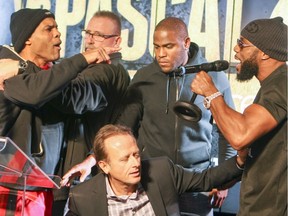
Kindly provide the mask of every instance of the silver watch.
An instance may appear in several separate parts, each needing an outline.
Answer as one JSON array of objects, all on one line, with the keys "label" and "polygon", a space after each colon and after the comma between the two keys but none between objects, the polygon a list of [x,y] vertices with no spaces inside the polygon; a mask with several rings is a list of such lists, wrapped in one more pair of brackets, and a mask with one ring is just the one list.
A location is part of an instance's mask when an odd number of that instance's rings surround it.
[{"label": "silver watch", "polygon": [[210,109],[211,103],[212,100],[219,96],[222,96],[222,93],[218,91],[218,92],[215,93],[207,97],[205,97],[203,102],[204,106],[206,109]]},{"label": "silver watch", "polygon": [[21,60],[19,60],[18,67],[18,74],[23,73],[26,69],[28,66],[28,65],[27,61]]}]

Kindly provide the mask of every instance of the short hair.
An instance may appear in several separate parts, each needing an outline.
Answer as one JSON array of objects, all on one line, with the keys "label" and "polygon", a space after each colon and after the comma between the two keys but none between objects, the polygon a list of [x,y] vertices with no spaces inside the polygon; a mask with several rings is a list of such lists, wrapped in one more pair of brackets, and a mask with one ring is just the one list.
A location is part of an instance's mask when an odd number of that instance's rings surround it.
[{"label": "short hair", "polygon": [[178,18],[174,17],[168,17],[162,20],[157,24],[155,28],[155,32],[159,30],[171,31],[176,32],[178,33],[180,37],[184,38],[188,36],[188,31],[187,26],[184,22],[184,21]]},{"label": "short hair", "polygon": [[107,152],[105,146],[105,141],[109,138],[113,136],[120,135],[130,135],[136,142],[136,140],[130,128],[127,127],[122,125],[116,125],[108,124],[104,126],[97,132],[97,133],[95,137],[93,148],[94,154],[97,162],[101,160],[108,161],[108,157]]},{"label": "short hair", "polygon": [[94,13],[93,18],[95,17],[98,18],[96,17],[101,17],[108,18],[114,22],[116,27],[116,31],[115,34],[121,35],[121,22],[120,17],[116,14],[110,11],[103,10],[99,10],[101,11],[98,11]]}]

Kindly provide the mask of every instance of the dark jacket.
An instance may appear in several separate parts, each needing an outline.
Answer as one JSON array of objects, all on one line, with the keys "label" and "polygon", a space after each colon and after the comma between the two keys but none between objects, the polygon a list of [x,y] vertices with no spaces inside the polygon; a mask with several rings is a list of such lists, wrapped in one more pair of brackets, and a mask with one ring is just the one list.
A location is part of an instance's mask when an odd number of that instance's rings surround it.
[{"label": "dark jacket", "polygon": [[[79,54],[65,60],[49,69],[44,71],[31,62],[25,72],[6,80],[5,83],[5,90],[0,92],[0,136],[6,136],[13,140],[46,174],[54,174],[59,161],[62,144],[63,144],[65,115],[55,109],[55,106],[62,107],[63,111],[67,111],[84,112],[87,107],[83,107],[80,109],[78,105],[85,96],[79,100],[80,92],[71,94],[67,97],[63,97],[62,90],[66,87],[67,92],[73,92],[69,82],[76,78],[79,72],[88,66],[87,62],[81,54]],[[93,86],[89,83],[81,91],[86,92],[87,90],[99,92],[94,101],[93,108],[96,110],[106,105],[106,101],[99,86]],[[11,58],[17,60],[22,58],[18,54],[6,47],[0,46],[0,58]],[[55,104],[51,103],[53,98],[55,98]],[[60,95],[56,101],[56,95]],[[79,88],[84,86],[79,85]],[[15,185],[10,186],[15,188]],[[16,188],[22,188],[21,186]]]},{"label": "dark jacket", "polygon": [[[137,142],[144,158],[167,156],[175,163],[179,164],[187,168],[207,168],[211,155],[211,151],[213,136],[213,125],[211,120],[212,116],[210,111],[203,107],[203,102],[204,98],[198,94],[194,103],[202,110],[202,119],[198,122],[191,122],[178,118],[173,110],[176,101],[180,100],[189,102],[192,96],[190,85],[196,74],[187,74],[181,77],[174,77],[162,72],[156,60],[146,67],[139,69],[133,78],[129,87],[125,110],[121,115],[118,122],[132,128],[137,136]],[[209,72],[216,86],[223,95],[226,102],[229,106],[234,107],[230,86],[227,78],[224,72]],[[196,43],[192,43],[189,50],[189,59],[187,65],[197,65],[208,61],[202,55]],[[235,150],[230,146],[220,133],[219,146],[220,150],[220,160],[222,161],[236,154]]]},{"label": "dark jacket", "polygon": [[[121,53],[115,53],[110,56],[113,64],[98,64],[90,65],[79,74],[80,77],[85,80],[100,86],[104,94],[108,104],[103,110],[96,112],[87,112],[82,115],[68,115],[65,124],[65,141],[66,141],[61,160],[62,162],[58,175],[62,176],[75,165],[82,162],[88,155],[92,148],[95,136],[98,130],[103,126],[109,123],[112,124],[118,116],[121,109],[123,99],[130,81],[130,78],[128,73],[120,63],[121,61]],[[68,198],[69,188],[65,187],[58,190],[54,190],[54,200],[64,200]],[[75,184],[78,183],[76,178]]]},{"label": "dark jacket", "polygon": [[[209,169],[200,173],[189,171],[178,165],[174,165],[166,156],[161,158],[157,158],[145,160],[142,162],[141,183],[149,199],[155,214],[161,216],[176,216],[180,215],[178,203],[178,196],[186,191],[193,191],[197,192],[204,191],[208,191],[213,188],[222,186],[226,183],[230,182],[241,177],[242,171],[236,167],[236,162],[234,157],[226,161],[218,167]],[[93,216],[97,215],[102,216],[108,216],[107,197],[105,177],[105,174],[99,173],[98,175],[87,181],[71,189],[71,192],[69,198],[69,209],[68,216]]]}]

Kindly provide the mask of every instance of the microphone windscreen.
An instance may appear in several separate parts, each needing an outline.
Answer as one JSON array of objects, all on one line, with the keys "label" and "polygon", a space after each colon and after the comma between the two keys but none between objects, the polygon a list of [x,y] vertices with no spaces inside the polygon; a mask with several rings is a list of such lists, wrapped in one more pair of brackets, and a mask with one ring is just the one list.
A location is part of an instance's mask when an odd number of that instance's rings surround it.
[{"label": "microphone windscreen", "polygon": [[214,62],[215,67],[215,71],[219,71],[228,69],[229,68],[229,64],[228,61],[224,60],[219,60]]}]

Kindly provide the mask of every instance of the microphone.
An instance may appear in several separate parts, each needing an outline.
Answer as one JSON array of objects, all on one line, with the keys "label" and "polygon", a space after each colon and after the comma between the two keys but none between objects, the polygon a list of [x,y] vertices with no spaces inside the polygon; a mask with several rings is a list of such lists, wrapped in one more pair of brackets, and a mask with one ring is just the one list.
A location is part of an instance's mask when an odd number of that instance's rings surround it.
[{"label": "microphone", "polygon": [[222,60],[218,60],[210,63],[204,63],[199,65],[185,66],[181,66],[173,71],[172,73],[174,73],[171,75],[181,76],[185,74],[194,73],[201,71],[209,72],[210,71],[220,71],[228,69],[229,65],[228,61]]},{"label": "microphone", "polygon": [[[181,100],[176,101],[174,106],[173,109],[175,113],[178,117],[191,122],[198,122],[202,117],[202,112],[200,108],[196,105],[194,104],[195,98],[196,100],[197,94],[193,92],[190,102],[180,101]],[[211,63],[204,63],[200,65],[188,66],[182,66],[173,71],[171,76],[182,76],[186,74],[192,73],[196,73],[200,71],[206,71],[204,72],[215,71],[220,71],[225,70],[229,67],[229,63],[227,61],[223,60],[218,60]]]}]

